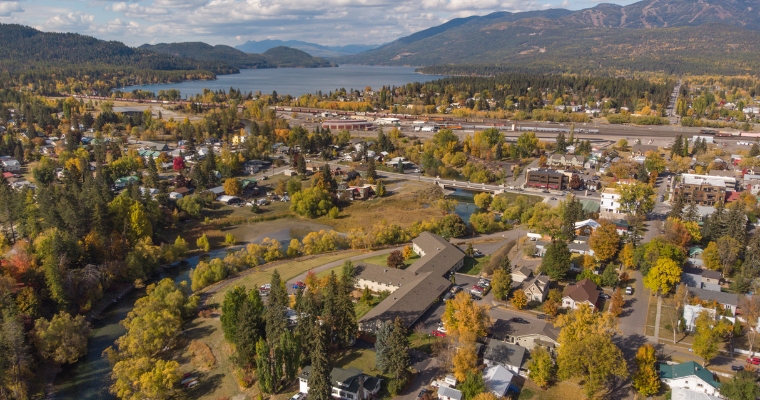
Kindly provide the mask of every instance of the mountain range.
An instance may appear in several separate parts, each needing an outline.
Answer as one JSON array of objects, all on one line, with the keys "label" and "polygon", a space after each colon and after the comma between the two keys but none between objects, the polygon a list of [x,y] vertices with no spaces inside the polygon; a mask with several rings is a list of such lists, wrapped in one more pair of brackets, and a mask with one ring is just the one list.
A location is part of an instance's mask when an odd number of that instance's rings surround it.
[{"label": "mountain range", "polygon": [[355,54],[374,49],[382,45],[373,45],[353,44],[342,46],[325,46],[313,43],[294,40],[283,41],[266,39],[259,41],[248,41],[241,45],[235,46],[236,49],[248,53],[263,53],[274,47],[285,46],[301,50],[315,57],[336,57]]},{"label": "mountain range", "polygon": [[162,43],[154,45],[144,44],[138,49],[159,53],[198,60],[223,62],[229,65],[240,69],[297,67],[302,68],[331,67],[337,66],[321,58],[314,57],[303,51],[294,48],[279,46],[270,48],[260,54],[247,53],[226,45],[219,45],[213,46],[200,42],[184,42],[180,43]]},{"label": "mountain range", "polygon": [[475,69],[460,65],[496,66],[503,70],[521,70],[537,72],[579,72],[583,73],[649,71],[660,71],[668,73],[722,73],[727,74],[756,73],[760,57],[754,49],[760,37],[760,0],[645,0],[625,6],[603,3],[592,8],[576,11],[554,9],[514,13],[498,12],[487,15],[456,19],[396,40],[381,47],[358,54],[336,58],[338,63],[433,66],[422,70],[451,73],[472,73]]}]

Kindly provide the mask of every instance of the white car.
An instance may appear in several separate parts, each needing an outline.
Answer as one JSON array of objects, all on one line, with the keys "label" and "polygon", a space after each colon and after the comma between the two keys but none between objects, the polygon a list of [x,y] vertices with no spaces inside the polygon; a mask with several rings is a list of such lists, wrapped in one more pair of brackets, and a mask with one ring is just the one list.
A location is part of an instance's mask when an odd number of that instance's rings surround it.
[{"label": "white car", "polygon": [[626,287],[625,294],[628,295],[632,295],[633,293],[633,288],[631,286],[627,286],[629,287]]}]

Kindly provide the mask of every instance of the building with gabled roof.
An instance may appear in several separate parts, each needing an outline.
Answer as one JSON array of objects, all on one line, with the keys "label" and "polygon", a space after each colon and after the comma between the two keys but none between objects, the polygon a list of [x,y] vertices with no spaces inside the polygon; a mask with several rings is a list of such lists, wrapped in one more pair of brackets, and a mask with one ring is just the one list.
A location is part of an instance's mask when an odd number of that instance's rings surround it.
[{"label": "building with gabled roof", "polygon": [[355,277],[358,287],[369,287],[371,291],[378,289],[392,291],[390,295],[359,320],[359,328],[363,331],[373,332],[384,322],[400,318],[406,328],[410,328],[451,286],[451,282],[443,276],[462,267],[465,255],[461,249],[439,236],[425,231],[413,240],[413,250],[421,257],[404,271],[391,271],[386,267],[369,264],[358,270]]},{"label": "building with gabled roof", "polygon": [[494,365],[485,369],[483,373],[483,377],[486,388],[498,398],[501,398],[505,396],[509,389],[511,382],[515,375],[513,372],[500,365]]},{"label": "building with gabled roof", "polygon": [[550,278],[545,275],[539,274],[539,275],[527,281],[523,282],[522,286],[525,293],[529,301],[543,302],[546,298],[548,294],[550,283]]},{"label": "building with gabled roof", "polygon": [[712,372],[693,361],[685,362],[685,363],[670,365],[664,363],[660,364],[659,373],[660,379],[667,385],[672,388],[682,388],[705,394],[720,396],[719,390],[722,385],[715,380]]},{"label": "building with gabled roof", "polygon": [[[358,400],[360,397],[365,399],[372,395],[377,394],[380,388],[381,379],[367,375],[357,368],[350,367],[345,369],[339,368],[332,368],[331,375],[332,397],[345,400]],[[302,370],[299,376],[299,392],[308,394],[309,388],[308,382],[310,378],[311,366],[306,366]]]},{"label": "building with gabled roof", "polygon": [[488,366],[500,365],[508,369],[516,374],[518,374],[524,363],[526,352],[526,348],[513,344],[493,339],[487,339],[485,351],[483,355],[484,363]]},{"label": "building with gabled roof", "polygon": [[581,304],[586,304],[590,306],[592,310],[596,310],[596,306],[599,296],[599,287],[594,282],[587,278],[586,278],[573,285],[566,286],[563,292],[562,307],[572,309],[576,309]]}]

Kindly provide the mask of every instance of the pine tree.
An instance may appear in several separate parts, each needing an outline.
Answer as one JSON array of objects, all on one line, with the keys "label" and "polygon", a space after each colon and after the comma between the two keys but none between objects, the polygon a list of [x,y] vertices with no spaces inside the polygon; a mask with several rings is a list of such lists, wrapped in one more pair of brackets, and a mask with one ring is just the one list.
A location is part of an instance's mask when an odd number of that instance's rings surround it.
[{"label": "pine tree", "polygon": [[557,135],[556,140],[556,152],[564,154],[566,151],[567,144],[565,140],[565,136],[563,132],[561,132]]},{"label": "pine tree", "polygon": [[326,333],[331,342],[334,337],[334,330],[339,317],[340,310],[339,299],[339,285],[337,277],[334,271],[331,271],[324,289],[323,296],[323,306],[321,316],[325,327]]},{"label": "pine tree", "polygon": [[674,201],[672,203],[672,207],[669,213],[668,212],[668,217],[677,218],[681,219],[683,217],[685,204],[684,199],[682,194],[677,194],[679,195],[675,195]]},{"label": "pine tree", "polygon": [[264,393],[274,393],[274,384],[269,363],[270,349],[266,342],[261,338],[256,345],[256,371],[260,388]]},{"label": "pine tree", "polygon": [[743,202],[739,201],[734,204],[727,214],[726,219],[726,226],[723,235],[731,237],[742,243],[746,243],[747,225],[747,221],[744,204]]},{"label": "pine tree", "polygon": [[315,325],[315,331],[313,332],[315,343],[311,358],[311,370],[308,381],[309,389],[309,398],[316,400],[332,400],[331,391],[331,369],[327,357],[327,352],[326,333],[324,329],[318,325]]},{"label": "pine tree", "polygon": [[685,213],[683,217],[684,221],[691,222],[699,222],[701,219],[701,215],[695,202],[693,198],[689,204],[685,211]]},{"label": "pine tree", "polygon": [[671,149],[671,158],[675,155],[677,155],[681,156],[683,153],[683,147],[682,145],[683,135],[678,134],[675,139],[674,143]]},{"label": "pine tree", "polygon": [[367,179],[372,180],[377,180],[378,176],[376,170],[376,166],[375,159],[371,157],[368,161],[367,168]]},{"label": "pine tree", "polygon": [[649,175],[646,167],[644,163],[643,163],[639,165],[636,175],[637,180],[641,182],[646,183],[649,181]]},{"label": "pine tree", "polygon": [[277,270],[275,269],[272,275],[271,282],[271,286],[268,303],[266,311],[266,334],[267,340],[271,343],[278,340],[281,335],[287,330],[287,321],[285,317],[286,309],[288,305],[288,294]]},{"label": "pine tree", "polygon": [[352,345],[354,342],[358,333],[358,325],[354,305],[351,298],[351,293],[354,289],[353,266],[351,262],[347,261],[344,265],[344,271],[341,275],[340,287],[338,292],[337,305],[338,312],[335,319],[335,335],[340,346],[345,347]]},{"label": "pine tree", "polygon": [[232,360],[239,366],[248,368],[254,364],[256,353],[256,345],[258,341],[264,338],[266,331],[266,326],[264,316],[264,305],[256,289],[253,289],[248,292],[247,300],[238,308],[237,315],[235,335],[232,342],[235,344],[235,354]]},{"label": "pine tree", "polygon": [[392,325],[386,351],[388,362],[386,368],[383,372],[389,374],[395,381],[394,387],[399,388],[403,388],[408,378],[408,374],[410,365],[409,348],[409,342],[406,335],[406,331],[400,319],[396,318]]}]

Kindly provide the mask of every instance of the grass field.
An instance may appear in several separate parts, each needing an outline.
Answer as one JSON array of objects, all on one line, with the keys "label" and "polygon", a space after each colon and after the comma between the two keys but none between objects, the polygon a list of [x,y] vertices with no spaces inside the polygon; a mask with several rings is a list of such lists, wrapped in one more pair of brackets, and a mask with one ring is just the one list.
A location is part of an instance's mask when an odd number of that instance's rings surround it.
[{"label": "grass field", "polygon": [[[362,260],[362,262],[372,264],[383,266],[387,266],[387,259],[390,254],[382,254],[376,256],[370,257]],[[406,260],[405,265],[402,269],[408,267],[418,259],[421,258],[416,254],[408,260]]]},{"label": "grass field", "polygon": [[586,399],[579,385],[575,383],[565,381],[554,384],[544,391],[529,380],[525,380],[522,390],[518,399],[521,400],[579,400]]},{"label": "grass field", "polygon": [[211,298],[213,303],[221,303],[225,293],[235,286],[243,286],[248,289],[257,288],[266,283],[270,282],[272,273],[276,269],[284,282],[306,272],[311,269],[336,261],[346,259],[361,254],[359,251],[346,251],[335,254],[324,255],[320,256],[304,257],[294,260],[289,260],[281,262],[270,267],[266,266],[266,270],[255,269],[244,272],[241,277],[233,279],[230,283],[220,290]]},{"label": "grass field", "polygon": [[478,276],[482,270],[483,266],[487,265],[490,261],[491,255],[477,258],[471,257],[467,257],[465,258],[463,267],[458,271],[459,273]]},{"label": "grass field", "polygon": [[434,217],[441,217],[441,211],[429,206],[431,202],[441,197],[442,193],[434,184],[410,181],[383,180],[389,193],[386,197],[363,201],[354,201],[347,207],[341,210],[340,216],[336,219],[331,219],[327,217],[320,217],[314,221],[332,226],[336,231],[347,232],[360,226],[366,231],[370,230],[374,224],[382,223],[387,224],[396,224],[406,228],[421,220],[428,220]]}]

